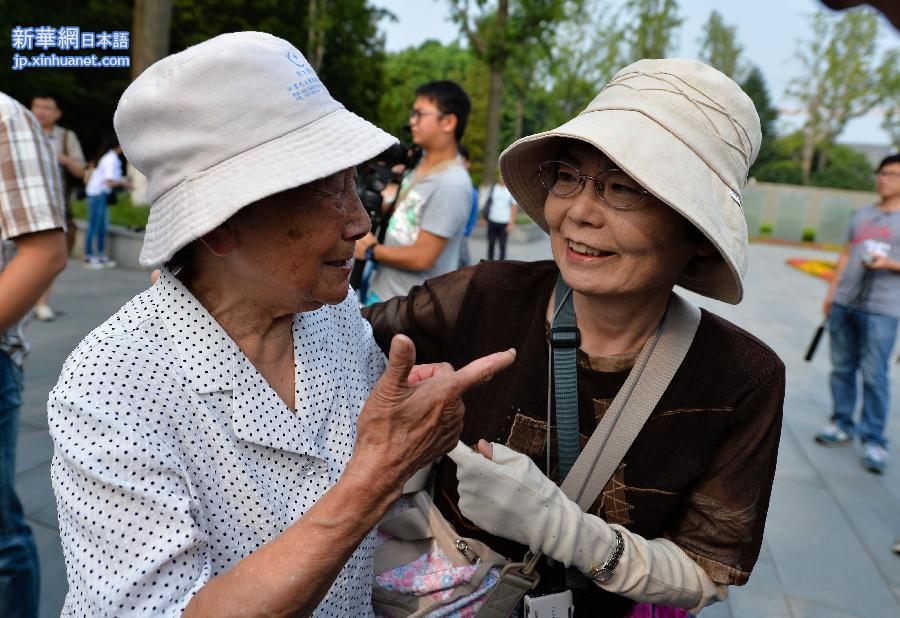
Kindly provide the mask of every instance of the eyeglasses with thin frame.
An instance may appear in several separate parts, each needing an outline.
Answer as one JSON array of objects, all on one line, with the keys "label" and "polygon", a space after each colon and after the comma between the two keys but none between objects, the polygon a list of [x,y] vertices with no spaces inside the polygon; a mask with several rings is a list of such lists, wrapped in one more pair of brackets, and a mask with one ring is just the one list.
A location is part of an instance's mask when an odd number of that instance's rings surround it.
[{"label": "eyeglasses with thin frame", "polygon": [[620,169],[612,168],[594,176],[581,173],[573,164],[562,161],[547,161],[539,164],[539,176],[544,187],[553,195],[564,198],[573,197],[579,193],[589,178],[593,181],[596,195],[604,203],[613,208],[622,210],[633,208],[650,193]]},{"label": "eyeglasses with thin frame", "polygon": [[900,172],[881,170],[876,171],[875,175],[878,176],[892,178],[900,178]]},{"label": "eyeglasses with thin frame", "polygon": [[418,121],[423,117],[435,115],[442,118],[445,114],[439,111],[432,112],[428,111],[423,111],[412,109],[409,114],[409,121]]}]

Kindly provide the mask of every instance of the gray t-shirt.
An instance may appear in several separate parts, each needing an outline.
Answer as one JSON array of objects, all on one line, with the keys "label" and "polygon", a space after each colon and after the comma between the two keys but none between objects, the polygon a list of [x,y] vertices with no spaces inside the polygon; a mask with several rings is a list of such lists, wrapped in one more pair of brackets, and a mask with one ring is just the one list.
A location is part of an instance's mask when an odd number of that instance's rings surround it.
[{"label": "gray t-shirt", "polygon": [[432,267],[425,271],[412,272],[380,264],[370,282],[370,292],[380,300],[386,300],[395,296],[407,294],[411,287],[422,283],[427,279],[451,272],[459,267],[461,246],[464,239],[463,233],[471,210],[472,183],[468,173],[457,159],[446,168],[428,174],[416,180],[417,170],[405,178],[400,189],[401,197],[396,209],[389,222],[384,242],[385,246],[407,246],[415,244],[421,230],[449,240]]},{"label": "gray t-shirt", "polygon": [[871,253],[884,255],[893,261],[900,261],[900,211],[885,211],[873,205],[858,209],[852,217],[847,239],[851,246],[849,259],[835,291],[834,302],[840,305],[858,308],[869,312],[900,318],[900,273],[886,269],[872,270],[865,268],[862,262],[864,255]]}]

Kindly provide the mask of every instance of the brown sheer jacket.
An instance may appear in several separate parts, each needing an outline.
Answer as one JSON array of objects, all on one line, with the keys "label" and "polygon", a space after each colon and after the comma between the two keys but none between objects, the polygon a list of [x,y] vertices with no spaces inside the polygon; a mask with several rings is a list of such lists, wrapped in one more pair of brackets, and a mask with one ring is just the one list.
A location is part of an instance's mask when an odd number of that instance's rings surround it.
[{"label": "brown sheer jacket", "polygon": [[[744,330],[704,310],[694,341],[673,380],[590,512],[647,538],[666,537],[681,547],[719,584],[745,584],[759,555],[775,468],[780,433],[785,382],[784,364],[770,348]],[[548,332],[545,314],[558,272],[554,262],[487,262],[425,282],[405,296],[365,309],[379,346],[387,352],[393,334],[404,333],[415,341],[418,363],[447,361],[457,369],[479,356],[514,347],[518,352],[515,364],[486,385],[471,390],[464,398],[466,409],[462,441],[472,444],[482,437],[529,455],[546,474],[546,447]],[[578,377],[580,427],[583,446],[628,375],[633,359],[594,362],[579,350]],[[528,548],[484,533],[459,514],[455,465],[446,457],[438,467],[435,502],[461,534],[478,538],[509,558],[519,559]],[[607,608],[603,615],[626,615],[631,602],[596,588],[590,606]],[[561,582],[560,573],[543,572],[548,587]],[[556,479],[555,448],[551,447],[551,478]],[[555,446],[554,421],[551,413],[551,444]]]}]

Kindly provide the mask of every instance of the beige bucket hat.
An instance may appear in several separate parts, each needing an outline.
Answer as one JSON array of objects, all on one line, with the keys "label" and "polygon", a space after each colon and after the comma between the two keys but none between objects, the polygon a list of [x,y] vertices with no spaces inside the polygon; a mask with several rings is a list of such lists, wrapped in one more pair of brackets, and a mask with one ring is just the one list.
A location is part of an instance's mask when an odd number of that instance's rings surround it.
[{"label": "beige bucket hat", "polygon": [[114,125],[127,159],[148,178],[148,194],[151,205],[140,261],[145,266],[157,266],[169,260],[177,250],[215,228],[245,206],[273,194],[293,188],[356,165],[384,151],[398,140],[348,110],[332,97],[301,53],[288,41],[260,32],[237,32],[219,36],[162,59],[143,72],[123,93],[115,113]]},{"label": "beige bucket hat", "polygon": [[760,122],[752,101],[731,78],[700,62],[686,59],[650,59],[636,62],[618,72],[581,114],[558,128],[518,140],[500,155],[501,173],[515,200],[542,229],[549,231],[543,212],[547,193],[538,176],[539,163],[555,156],[558,138],[574,138],[595,146],[651,193],[693,223],[714,244],[719,256],[712,258],[694,258],[676,283],[703,295],[737,305],[743,297],[742,277],[747,269],[748,233],[740,199],[750,167],[758,153],[761,141]]}]

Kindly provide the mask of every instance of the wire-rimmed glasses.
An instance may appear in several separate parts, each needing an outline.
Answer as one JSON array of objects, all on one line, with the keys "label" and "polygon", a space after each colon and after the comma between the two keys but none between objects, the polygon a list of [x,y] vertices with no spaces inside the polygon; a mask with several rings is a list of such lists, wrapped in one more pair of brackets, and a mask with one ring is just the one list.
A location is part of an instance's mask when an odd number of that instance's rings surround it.
[{"label": "wire-rimmed glasses", "polygon": [[613,168],[594,176],[581,173],[573,164],[562,161],[547,161],[540,164],[539,173],[542,184],[553,195],[564,198],[576,196],[586,183],[586,179],[593,179],[596,196],[602,201],[609,206],[616,209],[629,209],[638,204],[649,192],[621,170]]}]

